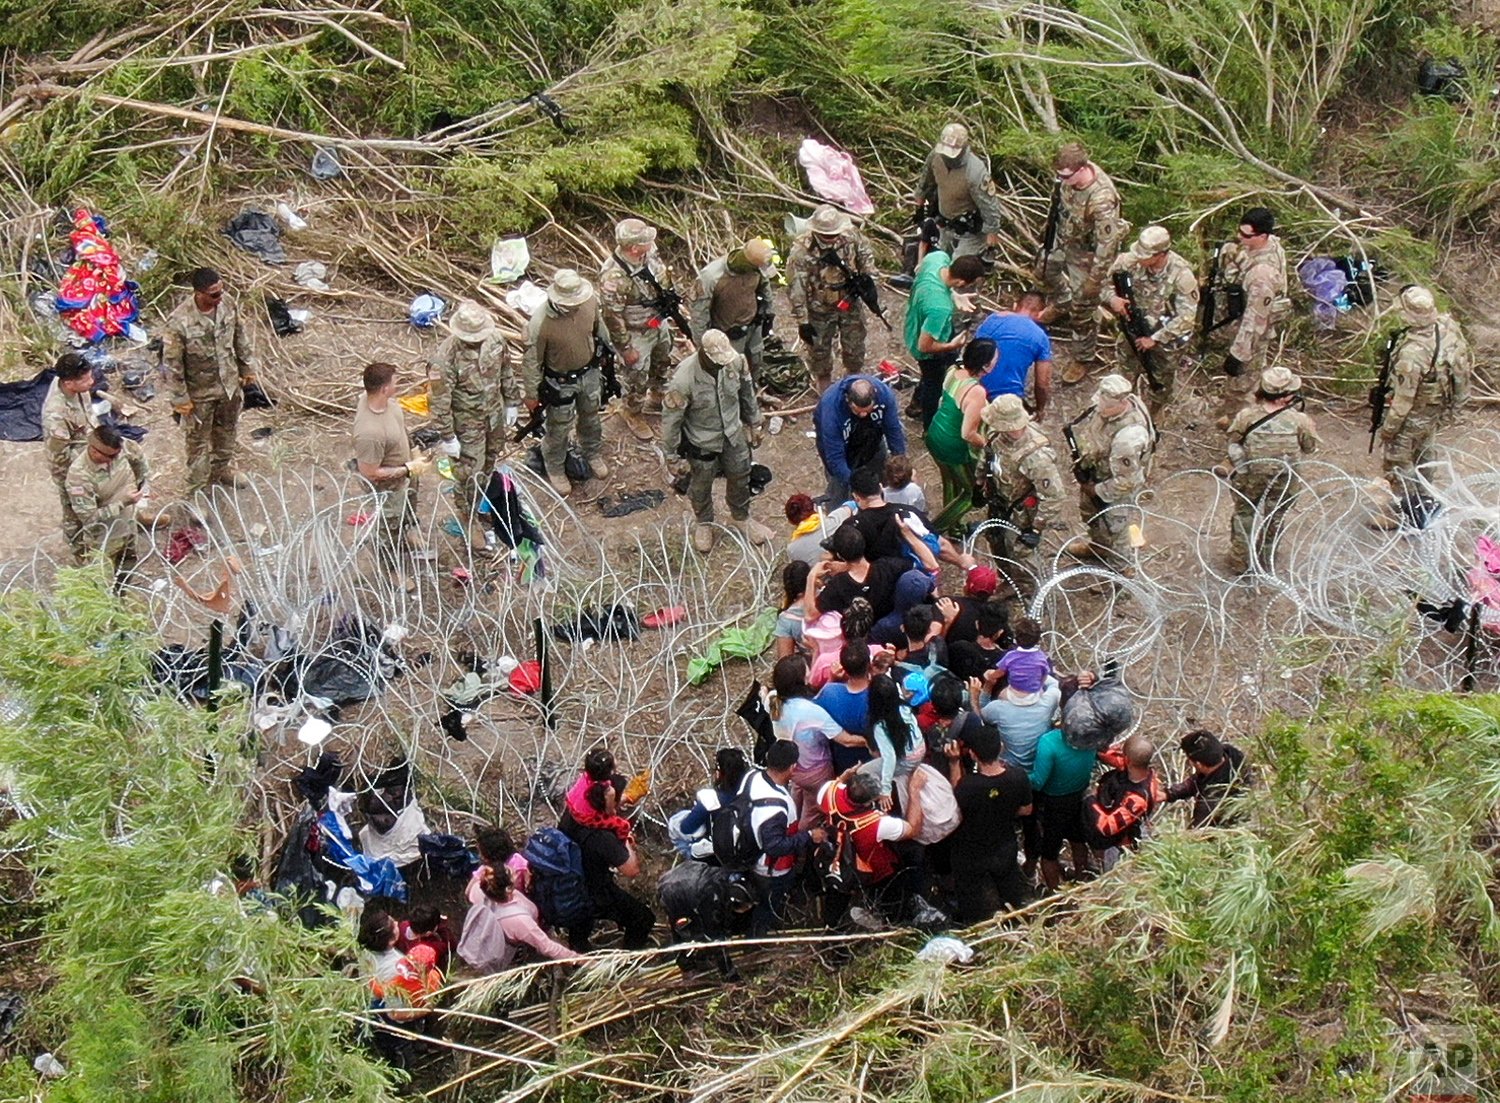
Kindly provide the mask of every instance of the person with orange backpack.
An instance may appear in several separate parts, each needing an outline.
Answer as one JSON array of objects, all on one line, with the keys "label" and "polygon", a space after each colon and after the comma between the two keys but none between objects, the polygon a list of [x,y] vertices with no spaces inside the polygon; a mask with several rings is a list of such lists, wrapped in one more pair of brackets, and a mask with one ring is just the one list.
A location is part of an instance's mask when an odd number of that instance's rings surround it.
[{"label": "person with orange backpack", "polygon": [[[924,824],[923,804],[918,795],[930,776],[925,770],[913,773],[904,818],[888,814],[880,810],[881,785],[877,774],[854,767],[819,790],[818,803],[828,822],[834,849],[825,874],[825,920],[831,928],[847,917],[858,926],[879,930],[887,919],[910,919],[918,926],[941,925],[947,918],[915,893],[913,885],[920,870],[920,854],[911,856],[917,860],[905,860],[896,846],[917,837]],[[863,896],[863,905],[850,907],[855,895]]]},{"label": "person with orange backpack", "polygon": [[1109,769],[1099,778],[1094,794],[1085,801],[1084,822],[1090,845],[1102,858],[1105,870],[1112,867],[1116,851],[1137,848],[1144,828],[1155,811],[1167,801],[1167,794],[1152,764],[1156,749],[1154,743],[1144,735],[1136,734],[1100,753],[1099,761]]}]

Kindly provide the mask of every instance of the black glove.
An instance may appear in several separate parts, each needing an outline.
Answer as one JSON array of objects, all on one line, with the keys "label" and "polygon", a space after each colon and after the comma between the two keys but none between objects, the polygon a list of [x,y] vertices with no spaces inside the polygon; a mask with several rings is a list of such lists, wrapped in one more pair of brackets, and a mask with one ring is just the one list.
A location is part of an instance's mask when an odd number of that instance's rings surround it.
[{"label": "black glove", "polygon": [[800,338],[806,343],[811,344],[817,339],[817,330],[815,326],[810,323],[803,323],[798,325],[798,333]]},{"label": "black glove", "polygon": [[1243,374],[1245,366],[1243,362],[1231,354],[1232,355],[1226,355],[1223,364],[1223,370],[1225,375],[1231,377],[1237,377]]},{"label": "black glove", "polygon": [[1034,549],[1040,545],[1041,539],[1040,533],[1034,530],[1025,530],[1019,534],[1018,541],[1024,546],[1030,549]]}]

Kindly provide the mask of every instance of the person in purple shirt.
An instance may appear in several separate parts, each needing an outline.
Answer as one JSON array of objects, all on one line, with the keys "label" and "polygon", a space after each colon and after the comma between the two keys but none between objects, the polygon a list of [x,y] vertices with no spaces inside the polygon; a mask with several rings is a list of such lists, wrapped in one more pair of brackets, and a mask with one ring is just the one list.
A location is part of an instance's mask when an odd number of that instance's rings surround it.
[{"label": "person in purple shirt", "polygon": [[1052,352],[1049,337],[1038,321],[1047,305],[1041,292],[1027,291],[1019,295],[1014,312],[994,312],[974,330],[973,339],[989,339],[997,344],[998,358],[993,368],[980,379],[989,400],[1006,393],[1025,397],[1028,376],[1035,372],[1032,403],[1035,419],[1041,420],[1050,401],[1052,385]]}]

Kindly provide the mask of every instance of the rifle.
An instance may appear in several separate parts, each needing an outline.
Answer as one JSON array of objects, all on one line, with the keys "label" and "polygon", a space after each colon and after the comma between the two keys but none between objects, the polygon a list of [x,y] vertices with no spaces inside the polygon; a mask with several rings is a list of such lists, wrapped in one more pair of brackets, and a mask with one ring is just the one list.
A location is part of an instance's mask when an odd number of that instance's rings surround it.
[{"label": "rifle", "polygon": [[[1220,245],[1215,251],[1201,301],[1198,327],[1200,343],[1204,343],[1213,332],[1240,319],[1245,311],[1245,292],[1241,285],[1225,285],[1220,282],[1224,245]],[[1225,316],[1215,323],[1214,318],[1218,304],[1218,294],[1222,290],[1227,303]]]},{"label": "rifle", "polygon": [[1051,196],[1047,218],[1044,227],[1038,263],[1038,271],[1044,268],[1048,258],[1055,248],[1061,212],[1062,185],[1058,181],[1054,186]]},{"label": "rifle", "polygon": [[[683,297],[676,290],[665,288],[651,271],[648,263],[634,275],[645,281],[655,291],[655,298],[646,304],[657,314],[657,325],[663,319],[671,320],[685,337],[692,341],[693,337],[692,328],[682,310]],[[626,272],[630,272],[630,267],[617,259]]]},{"label": "rifle", "polygon": [[[836,290],[842,290],[850,293],[867,307],[885,326],[887,330],[892,330],[891,322],[887,319],[885,309],[880,305],[878,291],[873,277],[866,273],[856,273],[851,270],[839,254],[836,249],[826,249],[821,259],[823,265],[836,267],[844,277],[844,283]],[[838,305],[843,309],[848,309],[848,297]]]},{"label": "rifle", "polygon": [[[1070,460],[1074,476],[1078,477],[1081,470],[1081,452],[1076,438],[1075,427],[1094,412],[1095,407],[1090,406],[1074,419],[1063,426],[1063,433],[1070,455]],[[1080,482],[1088,481],[1079,477]]]},{"label": "rifle", "polygon": [[1139,309],[1135,297],[1132,277],[1128,271],[1121,270],[1114,273],[1112,279],[1115,295],[1126,302],[1126,315],[1118,320],[1128,347],[1146,376],[1150,387],[1154,391],[1161,391],[1165,387],[1158,379],[1154,359],[1149,351],[1142,351],[1134,344],[1137,338],[1150,336],[1153,329]]},{"label": "rifle", "polygon": [[1387,401],[1392,393],[1390,378],[1394,351],[1400,340],[1407,332],[1406,327],[1392,331],[1388,337],[1383,351],[1382,364],[1377,382],[1369,391],[1368,402],[1371,412],[1369,453],[1373,453],[1378,433],[1384,421]]},{"label": "rifle", "polygon": [[[555,386],[544,373],[538,391],[539,405],[530,414],[526,421],[518,426],[512,438],[514,443],[520,443],[531,437],[541,438],[545,429],[545,413],[549,406],[565,404]],[[601,407],[622,393],[616,370],[616,359],[614,349],[596,335],[594,339],[594,356],[588,365],[578,371],[578,376],[595,366],[601,370]],[[570,398],[565,401],[570,404],[574,399]]]},{"label": "rifle", "polygon": [[760,327],[763,338],[771,336],[774,323],[774,305],[772,301],[769,287],[763,279],[756,296],[757,306],[757,312],[750,325]]}]

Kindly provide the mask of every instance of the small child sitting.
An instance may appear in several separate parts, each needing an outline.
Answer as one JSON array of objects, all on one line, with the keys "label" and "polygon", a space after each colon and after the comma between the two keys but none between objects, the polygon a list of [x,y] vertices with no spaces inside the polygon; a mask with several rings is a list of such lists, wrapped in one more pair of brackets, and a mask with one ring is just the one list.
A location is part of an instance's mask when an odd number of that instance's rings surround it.
[{"label": "small child sitting", "polygon": [[629,839],[633,832],[633,824],[620,813],[619,809],[625,805],[624,790],[617,775],[614,756],[607,750],[597,749],[586,755],[583,771],[566,796],[566,806],[574,821],[580,826],[612,831],[623,841]]},{"label": "small child sitting", "polygon": [[1016,645],[1001,657],[996,667],[1012,683],[1016,683],[1018,674],[1021,684],[1041,686],[1052,673],[1049,656],[1040,648],[1041,632],[1039,624],[1033,618],[1023,617],[1016,620],[1011,626],[1011,633]]},{"label": "small child sitting", "polygon": [[884,466],[882,479],[883,487],[883,497],[886,502],[908,506],[926,514],[928,510],[924,490],[914,479],[914,470],[909,457],[904,455],[890,455]]}]

